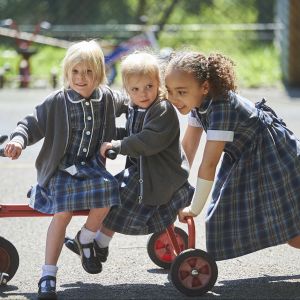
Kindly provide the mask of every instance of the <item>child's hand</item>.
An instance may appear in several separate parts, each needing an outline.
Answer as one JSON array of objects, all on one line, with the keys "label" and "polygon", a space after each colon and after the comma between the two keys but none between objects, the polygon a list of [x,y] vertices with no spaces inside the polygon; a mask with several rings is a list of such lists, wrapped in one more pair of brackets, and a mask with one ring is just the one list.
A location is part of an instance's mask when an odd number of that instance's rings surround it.
[{"label": "child's hand", "polygon": [[22,150],[22,146],[19,143],[15,142],[11,142],[7,143],[4,149],[4,154],[6,157],[10,157],[13,161],[14,160],[18,159],[21,154]]},{"label": "child's hand", "polygon": [[110,149],[112,149],[112,144],[107,142],[105,142],[101,145],[100,150],[100,155],[105,158],[106,156],[105,157],[105,152]]},{"label": "child's hand", "polygon": [[184,223],[188,222],[186,220],[186,217],[190,216],[191,217],[196,217],[196,215],[190,211],[190,207],[185,207],[187,208],[180,209],[178,213],[178,218],[180,222]]}]

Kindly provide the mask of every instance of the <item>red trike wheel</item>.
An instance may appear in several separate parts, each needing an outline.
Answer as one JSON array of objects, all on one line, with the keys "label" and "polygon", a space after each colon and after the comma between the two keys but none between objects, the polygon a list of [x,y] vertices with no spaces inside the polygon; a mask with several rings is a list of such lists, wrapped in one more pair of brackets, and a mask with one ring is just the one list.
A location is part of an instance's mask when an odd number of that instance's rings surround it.
[{"label": "red trike wheel", "polygon": [[171,280],[174,285],[179,291],[188,296],[200,296],[204,294],[210,290],[214,285],[217,279],[218,273],[216,262],[204,251],[197,249],[187,249],[178,255],[171,266],[170,275]]},{"label": "red trike wheel", "polygon": [[[174,252],[174,248],[172,244],[166,231],[163,232],[155,233],[150,236],[147,243],[147,248],[148,254],[151,260],[158,266],[165,269],[169,269],[176,256]],[[175,227],[174,229],[177,240],[181,251],[182,251],[188,248],[188,236],[186,232],[179,227]]]},{"label": "red trike wheel", "polygon": [[2,237],[0,237],[0,273],[7,273],[9,276],[8,281],[12,279],[16,272],[19,266],[19,256],[17,251],[13,244],[9,242],[9,241]]}]

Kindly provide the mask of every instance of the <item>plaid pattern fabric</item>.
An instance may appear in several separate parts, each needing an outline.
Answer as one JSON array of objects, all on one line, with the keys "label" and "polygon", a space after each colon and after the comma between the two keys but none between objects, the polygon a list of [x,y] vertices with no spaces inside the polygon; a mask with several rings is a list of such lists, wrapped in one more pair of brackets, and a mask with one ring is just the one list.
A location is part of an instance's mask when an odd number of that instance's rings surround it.
[{"label": "plaid pattern fabric", "polygon": [[138,174],[136,166],[132,166],[115,176],[119,183],[121,201],[121,205],[113,207],[103,222],[104,226],[113,231],[129,235],[146,235],[155,232],[160,232],[166,229],[167,226],[174,223],[179,209],[189,205],[194,191],[194,189],[187,183],[176,192],[168,204],[159,206],[148,206],[138,202],[137,196],[138,194]]},{"label": "plaid pattern fabric", "polygon": [[208,208],[206,219],[206,229],[207,251],[217,260],[227,259],[243,255],[268,247],[284,243],[288,240],[300,234],[300,142],[278,117],[269,111],[265,105],[257,104],[256,106],[239,96],[232,94],[228,100],[213,104],[206,114],[198,115],[204,129],[211,128],[218,130],[231,130],[235,131],[233,143],[226,143],[223,160],[215,181],[215,185],[212,195],[212,200]]},{"label": "plaid pattern fabric", "polygon": [[[138,202],[138,196],[139,180],[137,168],[137,160],[129,158],[130,163],[130,167],[124,170],[115,177],[119,183],[121,206],[113,207],[103,222],[104,226],[116,232],[131,235],[144,235],[164,230],[167,226],[175,222],[177,215],[179,209],[188,206],[191,200],[194,190],[188,183],[178,189],[168,204],[159,206],[148,206]],[[142,128],[146,110],[135,108],[129,111],[127,127],[128,133],[133,134],[139,132]]]},{"label": "plaid pattern fabric", "polygon": [[[46,188],[42,188],[38,185],[33,188],[31,194],[30,206],[39,211],[45,213],[54,213],[104,207],[110,207],[115,205],[119,205],[120,201],[117,181],[105,168],[98,155],[98,151],[102,136],[102,129],[103,101],[67,101],[70,123],[70,141],[65,155],[57,171],[50,180]],[[71,166],[76,170],[76,174],[71,175],[65,169]]]}]

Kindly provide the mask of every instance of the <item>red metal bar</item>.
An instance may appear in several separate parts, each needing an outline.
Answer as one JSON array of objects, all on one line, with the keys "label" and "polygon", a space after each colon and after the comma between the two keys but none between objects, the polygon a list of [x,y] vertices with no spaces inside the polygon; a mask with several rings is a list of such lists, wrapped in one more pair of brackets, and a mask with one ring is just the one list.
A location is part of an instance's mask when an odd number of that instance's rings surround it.
[{"label": "red metal bar", "polygon": [[187,220],[188,228],[188,248],[191,249],[189,248],[195,249],[195,225],[193,217],[187,217],[186,220]]},{"label": "red metal bar", "polygon": [[171,225],[169,225],[166,230],[169,237],[173,246],[174,250],[176,255],[179,255],[181,251],[180,247],[176,238],[176,237],[173,224]]},{"label": "red metal bar", "polygon": [[[0,204],[0,218],[3,217],[48,217],[54,215],[52,214],[45,214],[37,211],[25,204],[12,204],[6,205]],[[81,210],[77,211],[74,211],[73,214],[75,216],[79,216],[88,215],[89,211],[87,210]]]}]

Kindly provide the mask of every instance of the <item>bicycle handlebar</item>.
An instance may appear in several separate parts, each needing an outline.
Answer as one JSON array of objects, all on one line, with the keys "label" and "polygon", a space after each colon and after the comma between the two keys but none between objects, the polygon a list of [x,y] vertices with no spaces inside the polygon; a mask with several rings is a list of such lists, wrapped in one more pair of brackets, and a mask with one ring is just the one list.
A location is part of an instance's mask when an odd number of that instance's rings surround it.
[{"label": "bicycle handlebar", "polygon": [[[4,143],[8,138],[8,136],[6,135],[0,135],[0,145]],[[5,156],[4,153],[4,148],[0,148],[0,156],[4,157]]]},{"label": "bicycle handlebar", "polygon": [[0,145],[4,143],[8,138],[8,136],[6,135],[0,135]]},{"label": "bicycle handlebar", "polygon": [[[117,152],[111,149],[110,149],[105,152],[105,156],[110,159],[113,160],[117,157]],[[1,157],[5,157],[4,152],[4,148],[0,148],[0,157],[3,156]],[[2,138],[0,141],[0,145],[1,144],[7,139],[3,139],[3,141],[2,142]],[[2,136],[0,137],[0,138],[4,137]]]},{"label": "bicycle handlebar", "polygon": [[105,155],[106,157],[112,160],[114,160],[117,156],[117,152],[115,150],[111,149],[107,150],[106,149]]}]

